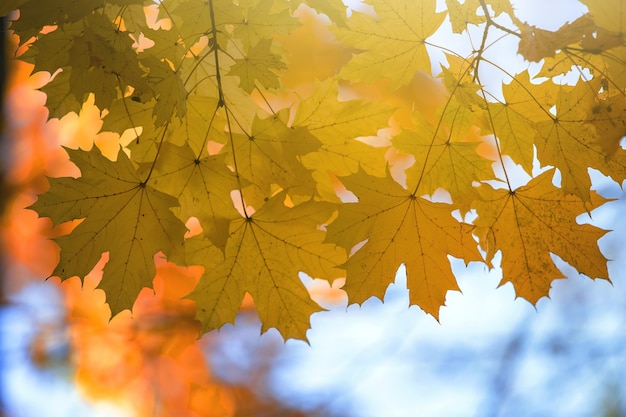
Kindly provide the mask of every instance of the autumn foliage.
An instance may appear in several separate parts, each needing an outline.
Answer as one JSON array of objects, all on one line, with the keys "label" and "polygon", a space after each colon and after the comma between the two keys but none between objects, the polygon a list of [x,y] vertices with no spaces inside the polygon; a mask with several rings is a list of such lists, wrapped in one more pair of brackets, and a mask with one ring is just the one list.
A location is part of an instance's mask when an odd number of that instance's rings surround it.
[{"label": "autumn foliage", "polygon": [[[299,277],[301,273],[332,282],[341,278],[350,303],[360,303],[373,296],[381,298],[400,265],[405,264],[411,302],[436,317],[448,291],[458,289],[448,257],[489,265],[500,252],[504,282],[512,282],[518,295],[534,303],[548,293],[552,281],[563,276],[550,257],[553,253],[590,278],[609,279],[605,260],[596,242],[606,232],[576,219],[606,201],[591,189],[590,168],[620,183],[626,178],[626,152],[619,143],[626,132],[625,7],[621,1],[583,1],[589,13],[553,32],[521,22],[506,0],[446,0],[447,10],[438,10],[435,1],[373,0],[368,7],[348,13],[342,1],[198,0],[103,0],[75,1],[11,0],[0,5],[0,15],[17,9],[10,27],[22,46],[18,58],[33,65],[33,72],[52,75],[43,87],[50,121],[96,112],[98,123],[82,126],[93,131],[65,149],[77,170],[49,178],[50,188],[29,207],[70,231],[55,237],[61,257],[52,274],[67,283],[90,274],[104,253],[107,258],[99,285],[117,322],[130,315],[149,319],[156,304],[161,325],[184,329],[179,337],[186,341],[233,321],[249,293],[265,329],[276,328],[286,338],[306,339],[310,314],[321,310]],[[533,71],[509,68],[490,53],[502,39],[513,39],[525,61],[539,63]],[[456,49],[430,41],[438,29],[468,38],[471,49]],[[149,356],[153,349],[173,356],[188,354],[183,346],[150,339],[138,342]],[[152,281],[173,264],[184,266],[170,279]],[[495,86],[483,74],[498,72],[505,83]]]}]

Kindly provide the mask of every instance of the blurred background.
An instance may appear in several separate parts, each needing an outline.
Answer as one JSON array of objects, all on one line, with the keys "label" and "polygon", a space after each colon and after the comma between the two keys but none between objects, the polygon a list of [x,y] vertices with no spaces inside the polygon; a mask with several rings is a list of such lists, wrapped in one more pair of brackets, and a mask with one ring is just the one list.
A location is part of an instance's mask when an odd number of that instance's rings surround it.
[{"label": "blurred background", "polygon": [[[602,196],[616,199],[580,219],[612,231],[600,240],[601,250],[608,259],[612,283],[581,277],[566,264],[553,257],[568,278],[554,282],[549,299],[543,297],[535,307],[516,297],[510,284],[498,287],[502,271],[451,259],[462,292],[449,292],[439,323],[416,307],[410,307],[402,268],[382,301],[372,299],[360,306],[347,306],[344,292],[321,281],[301,276],[318,302],[330,311],[313,315],[309,343],[283,340],[273,329],[261,335],[261,327],[251,302],[245,304],[235,326],[229,325],[196,341],[198,329],[193,319],[193,307],[176,297],[194,287],[202,270],[177,267],[158,257],[154,290],[142,292],[131,314],[121,313],[112,320],[102,293],[96,288],[102,263],[82,283],[76,278],[44,282],[58,260],[58,248],[48,239],[64,233],[68,226],[55,227],[26,208],[48,187],[44,176],[73,175],[73,168],[59,144],[73,147],[120,142],[120,138],[101,130],[100,115],[95,107],[86,105],[81,113],[46,122],[45,97],[38,89],[48,80],[45,74],[30,75],[30,65],[5,58],[0,68],[8,70],[4,93],[0,171],[2,175],[2,304],[0,314],[0,415],[5,417],[284,416],[321,416],[354,417],[385,416],[461,416],[468,417],[523,416],[611,417],[626,416],[626,220],[626,197],[620,186],[594,173],[594,187]],[[514,2],[520,20],[553,31],[587,10],[574,0],[549,1],[530,0]],[[503,40],[490,50],[492,58],[523,69],[528,65],[514,55],[516,40]],[[449,24],[430,40],[439,45],[454,44],[457,51],[472,47],[466,36],[449,36]],[[485,76],[496,89],[505,78],[484,66]],[[6,31],[5,57],[15,54],[15,45]],[[480,41],[483,32],[477,31],[474,40]]]}]

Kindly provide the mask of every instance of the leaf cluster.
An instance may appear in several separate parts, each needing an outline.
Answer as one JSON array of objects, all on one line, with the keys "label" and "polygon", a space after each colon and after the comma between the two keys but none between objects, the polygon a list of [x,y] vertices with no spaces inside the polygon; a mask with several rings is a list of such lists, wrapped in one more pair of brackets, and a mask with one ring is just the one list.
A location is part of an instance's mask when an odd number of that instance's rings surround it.
[{"label": "leaf cluster", "polygon": [[[305,339],[311,314],[320,310],[299,278],[300,273],[332,281],[345,276],[349,303],[361,303],[372,296],[381,298],[401,263],[406,266],[410,301],[436,317],[448,291],[458,289],[448,257],[491,264],[497,252],[502,254],[503,282],[512,282],[518,295],[534,303],[548,293],[552,279],[563,277],[550,256],[557,255],[588,277],[608,279],[606,261],[596,242],[606,232],[576,219],[607,201],[591,190],[590,167],[621,184],[626,177],[626,152],[619,143],[626,134],[626,8],[620,0],[583,0],[590,12],[553,32],[521,23],[508,0],[446,0],[447,11],[438,11],[435,0],[369,0],[369,8],[349,12],[340,0],[87,0],[9,0],[0,5],[0,15],[17,9],[10,27],[27,49],[19,58],[54,76],[44,88],[51,119],[79,110],[91,97],[102,113],[104,131],[133,135],[132,143],[122,143],[115,161],[107,158],[97,149],[67,151],[82,174],[77,178],[51,178],[50,188],[31,208],[57,223],[80,220],[70,234],[56,239],[62,255],[54,274],[64,279],[88,274],[104,252],[110,253],[101,284],[113,313],[130,308],[143,287],[150,287],[155,271],[153,257],[160,252],[179,265],[203,265],[205,274],[188,298],[195,300],[204,332],[234,321],[245,294],[251,294],[265,329],[276,327],[285,338]],[[522,58],[539,64],[539,70],[515,72],[489,54],[502,40],[517,42]],[[438,30],[468,40],[473,47],[467,53],[430,40]],[[484,78],[496,70],[506,82],[493,88]],[[524,186],[514,186],[521,170],[528,179]],[[191,220],[196,220],[202,230],[190,235]]]}]

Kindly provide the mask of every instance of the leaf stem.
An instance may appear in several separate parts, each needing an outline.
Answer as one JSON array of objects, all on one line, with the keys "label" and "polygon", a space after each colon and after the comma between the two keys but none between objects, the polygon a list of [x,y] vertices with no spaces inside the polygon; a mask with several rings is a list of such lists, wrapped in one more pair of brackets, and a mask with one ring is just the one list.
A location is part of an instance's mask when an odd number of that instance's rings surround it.
[{"label": "leaf stem", "polygon": [[[489,105],[487,105],[486,110],[493,135],[494,144],[496,148],[500,165],[502,168],[507,186],[510,192],[513,192],[513,188],[510,180],[504,160],[502,151],[496,130],[491,113]],[[480,90],[484,100],[487,104],[487,96],[485,91],[483,87],[481,87]],[[476,79],[480,86],[480,80],[477,75]]]},{"label": "leaf stem", "polygon": [[168,129],[170,121],[167,121],[165,125],[163,127],[163,132],[159,141],[154,159],[152,163],[146,178],[145,179],[142,184],[147,184],[153,172],[160,154],[161,149],[165,139],[165,135]]},{"label": "leaf stem", "polygon": [[210,47],[213,49],[214,55],[215,66],[217,87],[218,89],[218,107],[223,107],[225,104],[223,90],[221,81],[221,77],[219,61],[219,49],[217,41],[217,29],[215,21],[215,15],[214,11],[213,0],[209,0],[209,4],[211,23],[211,30],[213,45]]},{"label": "leaf stem", "polygon": [[242,210],[245,218],[249,219],[251,218],[247,211],[245,201],[243,195],[243,191],[237,163],[234,140],[229,113],[229,111],[224,98],[219,61],[219,46],[217,40],[217,28],[215,20],[215,15],[213,3],[213,0],[209,0],[209,8],[211,20],[211,33],[213,45],[211,47],[214,53],[215,71],[218,94],[218,109],[222,106],[225,110],[225,115],[228,128],[229,142],[230,140],[233,162],[233,166],[239,189],[239,193],[242,206]]},{"label": "leaf stem", "polygon": [[[482,59],[483,54],[485,50],[487,38],[488,38],[489,29],[491,26],[491,20],[487,18],[487,22],[485,26],[482,38],[481,44],[477,52],[477,54],[474,60],[475,64],[474,69],[473,81],[476,82],[478,79],[479,66]],[[481,0],[481,4],[485,4],[483,0]],[[487,11],[485,8],[485,14]]]},{"label": "leaf stem", "polygon": [[518,37],[519,38],[521,38],[521,34],[518,33],[506,27],[501,25],[493,20],[489,13],[485,0],[479,0],[479,1],[484,12],[488,27],[489,26],[493,26],[505,32]]},{"label": "leaf stem", "polygon": [[[122,101],[126,114],[127,115],[134,133],[136,136],[136,144],[139,144],[140,135],[138,130],[137,127],[134,122],[126,101],[125,90],[122,85],[120,77],[117,73],[116,76],[118,84],[118,88],[120,89],[120,93],[122,96]],[[122,132],[120,132],[120,136]]]}]

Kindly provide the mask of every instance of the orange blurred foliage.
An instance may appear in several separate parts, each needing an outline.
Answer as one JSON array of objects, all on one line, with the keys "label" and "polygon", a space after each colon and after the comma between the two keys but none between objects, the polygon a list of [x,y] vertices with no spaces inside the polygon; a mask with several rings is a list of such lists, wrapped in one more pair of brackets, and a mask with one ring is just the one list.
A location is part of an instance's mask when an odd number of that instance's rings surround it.
[{"label": "orange blurred foliage", "polygon": [[234,404],[231,392],[213,379],[197,340],[199,335],[199,324],[195,319],[195,303],[181,298],[194,288],[203,271],[201,267],[180,267],[157,257],[157,270],[153,290],[145,288],[135,302],[132,312],[124,311],[111,319],[111,312],[105,301],[105,293],[96,287],[101,278],[101,268],[107,260],[104,256],[97,268],[82,281],[76,277],[64,281],[59,285],[66,299],[67,316],[74,353],[73,361],[78,385],[90,398],[113,400],[120,403],[128,403],[130,398],[137,416],[185,416],[206,417],[233,416]]},{"label": "orange blurred foliage", "polygon": [[[179,267],[158,258],[154,290],[144,289],[135,304],[132,312],[125,311],[112,319],[103,291],[97,289],[106,254],[94,271],[82,280],[75,276],[62,282],[57,277],[49,280],[58,284],[66,305],[66,327],[72,354],[68,366],[74,369],[77,386],[91,399],[105,399],[132,407],[132,414],[138,416],[224,417],[234,415],[234,402],[230,389],[214,381],[198,342],[199,326],[195,319],[195,303],[179,298],[192,291],[202,272],[202,267]],[[6,136],[10,141],[10,164],[7,179],[14,193],[2,223],[2,239],[9,265],[20,265],[29,270],[29,274],[11,274],[11,280],[4,283],[7,294],[15,294],[28,283],[50,275],[58,260],[58,248],[50,238],[67,233],[74,225],[66,224],[54,228],[49,219],[38,218],[36,213],[26,208],[48,187],[45,176],[75,176],[79,173],[59,144],[61,137],[65,146],[89,149],[94,144],[110,151],[119,148],[119,137],[100,133],[101,113],[95,106],[86,104],[79,115],[71,114],[60,120],[48,120],[44,94],[37,90],[48,81],[49,75],[39,73],[31,76],[32,66],[20,61],[12,61],[11,76],[5,99],[8,112]],[[31,352],[33,363],[42,367],[47,366],[45,339],[58,336],[59,329],[41,328],[39,336],[32,341]]]}]

